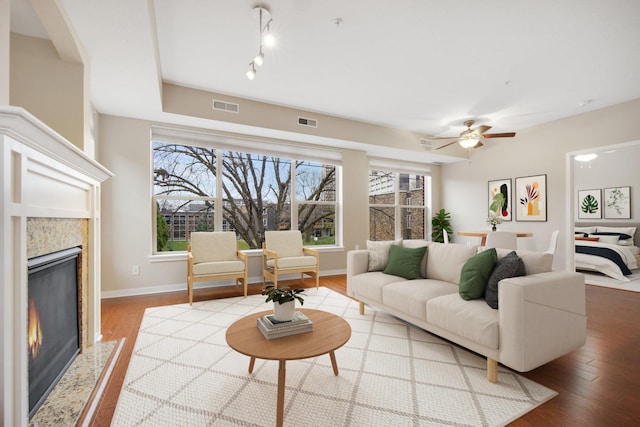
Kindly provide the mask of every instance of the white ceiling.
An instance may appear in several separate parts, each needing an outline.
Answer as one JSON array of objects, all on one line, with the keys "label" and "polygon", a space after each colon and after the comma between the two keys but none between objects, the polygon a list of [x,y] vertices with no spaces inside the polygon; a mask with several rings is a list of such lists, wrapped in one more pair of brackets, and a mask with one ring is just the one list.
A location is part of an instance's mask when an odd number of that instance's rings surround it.
[{"label": "white ceiling", "polygon": [[[258,50],[258,22],[251,13],[254,0],[60,0],[72,26],[91,59],[92,103],[102,113],[211,127],[211,122],[161,113],[160,81],[413,131],[432,136],[453,136],[465,129],[461,122],[472,117],[477,123],[493,126],[491,132],[517,131],[541,123],[640,98],[640,1],[634,0],[350,0],[270,0],[265,3],[274,19],[271,29],[279,41],[275,49],[265,49],[265,62],[252,82],[246,78],[249,63]],[[42,37],[47,37],[26,0],[12,0],[11,31]],[[441,152],[425,153],[431,159]]]}]

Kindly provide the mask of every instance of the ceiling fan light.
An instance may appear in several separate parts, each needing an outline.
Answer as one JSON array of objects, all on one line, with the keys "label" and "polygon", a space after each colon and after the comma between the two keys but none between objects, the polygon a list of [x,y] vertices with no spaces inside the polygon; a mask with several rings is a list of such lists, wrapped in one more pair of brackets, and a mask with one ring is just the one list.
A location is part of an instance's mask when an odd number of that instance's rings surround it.
[{"label": "ceiling fan light", "polygon": [[471,138],[467,139],[461,139],[459,142],[460,145],[464,148],[473,148],[477,143],[478,145],[479,139],[477,138]]}]

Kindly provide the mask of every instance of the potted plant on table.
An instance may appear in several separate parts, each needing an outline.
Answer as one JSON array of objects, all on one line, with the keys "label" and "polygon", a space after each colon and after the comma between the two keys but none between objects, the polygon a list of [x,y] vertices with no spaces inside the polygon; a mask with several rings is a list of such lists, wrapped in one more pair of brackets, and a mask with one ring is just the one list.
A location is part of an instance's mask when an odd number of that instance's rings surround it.
[{"label": "potted plant on table", "polygon": [[298,300],[301,306],[304,304],[304,298],[301,296],[305,289],[291,289],[285,285],[277,288],[273,285],[268,285],[263,290],[261,294],[266,296],[265,302],[273,301],[274,305],[274,316],[276,320],[283,321],[287,321],[292,319],[295,313],[295,300]]},{"label": "potted plant on table", "polygon": [[503,221],[501,217],[497,215],[493,212],[491,212],[488,217],[486,221],[487,224],[492,226],[492,231],[496,231],[497,230],[496,225],[501,224]]}]

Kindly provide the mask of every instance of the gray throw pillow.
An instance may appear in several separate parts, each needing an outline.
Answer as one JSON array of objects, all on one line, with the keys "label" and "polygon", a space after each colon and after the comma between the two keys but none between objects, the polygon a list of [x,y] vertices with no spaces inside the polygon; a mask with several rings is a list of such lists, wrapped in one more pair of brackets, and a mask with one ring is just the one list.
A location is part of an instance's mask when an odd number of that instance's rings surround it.
[{"label": "gray throw pillow", "polygon": [[494,309],[498,309],[498,284],[501,280],[512,277],[525,276],[526,274],[524,263],[514,250],[509,253],[509,254],[498,260],[488,280],[485,292],[485,300],[490,307]]}]

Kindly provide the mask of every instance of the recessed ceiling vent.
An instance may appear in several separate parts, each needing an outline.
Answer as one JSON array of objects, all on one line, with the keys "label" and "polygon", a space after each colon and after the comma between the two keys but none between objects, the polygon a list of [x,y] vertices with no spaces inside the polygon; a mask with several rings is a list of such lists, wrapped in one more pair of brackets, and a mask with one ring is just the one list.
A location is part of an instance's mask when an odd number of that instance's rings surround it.
[{"label": "recessed ceiling vent", "polygon": [[298,124],[302,126],[317,128],[317,120],[315,119],[307,118],[299,116],[298,117]]},{"label": "recessed ceiling vent", "polygon": [[213,102],[213,109],[215,110],[235,113],[239,113],[239,104],[233,103],[228,102],[214,99]]},{"label": "recessed ceiling vent", "polygon": [[433,140],[426,139],[424,138],[420,138],[420,143],[423,147],[432,149],[434,145],[433,144]]}]

